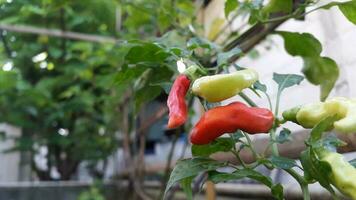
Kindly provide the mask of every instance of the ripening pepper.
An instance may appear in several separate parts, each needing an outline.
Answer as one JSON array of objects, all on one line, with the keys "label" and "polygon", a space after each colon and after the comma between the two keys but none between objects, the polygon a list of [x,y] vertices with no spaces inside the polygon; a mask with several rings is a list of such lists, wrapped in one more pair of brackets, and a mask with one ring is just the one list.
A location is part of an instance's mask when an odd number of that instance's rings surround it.
[{"label": "ripening pepper", "polygon": [[354,200],[356,200],[356,168],[353,167],[349,162],[345,161],[342,155],[341,154],[325,150],[320,153],[318,153],[321,161],[324,161],[328,163],[331,167],[331,172],[328,178],[329,178],[330,182],[341,192],[346,195],[350,197]]},{"label": "ripening pepper", "polygon": [[292,121],[306,128],[311,128],[325,118],[329,116],[337,116],[338,120],[334,122],[333,127],[337,132],[344,133],[356,133],[356,100],[342,97],[336,97],[331,99],[324,102],[319,102],[308,104],[291,109],[283,112],[283,116],[285,120]]},{"label": "ripening pepper", "polygon": [[273,124],[274,118],[273,114],[270,110],[263,108],[249,107],[244,104],[240,102],[234,102],[224,106],[219,106],[211,109],[204,113],[198,122],[191,131],[190,138],[191,143],[198,145],[207,144],[211,142],[218,137],[226,133],[234,133],[239,129],[246,132],[251,134],[258,133],[265,133],[269,131]]},{"label": "ripening pepper", "polygon": [[249,87],[258,80],[258,75],[256,71],[252,69],[243,70],[228,74],[221,74],[209,76],[204,76],[194,81],[192,88],[193,93],[205,99],[209,102],[218,102],[234,96],[245,88]]},{"label": "ripening pepper", "polygon": [[189,78],[185,75],[179,75],[175,80],[170,91],[167,101],[167,105],[169,109],[169,119],[167,127],[170,128],[176,128],[184,124],[187,118],[187,111],[188,109],[185,101],[185,97],[189,88],[190,84],[190,82]]}]

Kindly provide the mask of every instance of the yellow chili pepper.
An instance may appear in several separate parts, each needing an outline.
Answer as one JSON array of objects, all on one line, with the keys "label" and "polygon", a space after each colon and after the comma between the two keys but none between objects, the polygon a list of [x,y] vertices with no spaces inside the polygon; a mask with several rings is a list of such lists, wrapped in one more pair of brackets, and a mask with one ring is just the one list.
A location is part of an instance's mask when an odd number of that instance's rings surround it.
[{"label": "yellow chili pepper", "polygon": [[336,97],[331,99],[324,102],[319,102],[308,104],[285,111],[283,114],[284,119],[294,122],[306,128],[311,128],[321,121],[323,119],[329,116],[337,115],[338,120],[334,122],[333,127],[337,132],[344,133],[356,133],[356,100],[342,97]]},{"label": "yellow chili pepper", "polygon": [[240,92],[244,89],[249,87],[258,80],[258,75],[256,71],[252,69],[243,70],[228,74],[221,74],[209,76],[205,76],[198,79],[194,81],[192,88],[193,93],[205,99],[209,102],[218,102],[229,98],[234,96]]},{"label": "yellow chili pepper", "polygon": [[354,168],[351,164],[344,160],[343,156],[340,154],[332,152],[323,152],[321,155],[321,160],[327,162],[331,167],[331,173],[329,177],[330,181],[339,191],[355,200],[356,200],[356,168]]}]

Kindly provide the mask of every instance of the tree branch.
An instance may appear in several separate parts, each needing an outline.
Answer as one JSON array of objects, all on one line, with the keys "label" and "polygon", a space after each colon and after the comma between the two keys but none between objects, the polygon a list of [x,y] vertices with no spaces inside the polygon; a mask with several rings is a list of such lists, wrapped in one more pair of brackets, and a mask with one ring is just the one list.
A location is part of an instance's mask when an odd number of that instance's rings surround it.
[{"label": "tree branch", "polygon": [[[224,51],[228,51],[236,47],[240,48],[244,53],[248,52],[252,49],[258,44],[262,41],[270,34],[276,30],[279,26],[289,19],[288,17],[287,19],[285,19],[274,22],[264,24],[262,23],[258,23],[239,36],[234,40],[229,43],[224,47]],[[298,5],[304,2],[304,0],[294,0],[294,9],[296,9]],[[243,55],[239,55],[232,57],[230,60],[231,63],[235,61],[241,57]],[[215,66],[217,62],[214,59],[211,66]]]},{"label": "tree branch", "polygon": [[0,36],[4,46],[5,51],[8,57],[11,58],[11,50],[8,44],[4,35],[4,30],[0,29]]},{"label": "tree branch", "polygon": [[71,39],[76,40],[82,40],[91,42],[106,43],[114,43],[120,41],[112,37],[108,37],[96,35],[79,33],[75,32],[56,30],[58,29],[47,29],[34,27],[32,26],[16,25],[0,24],[0,29],[14,32],[23,33],[28,33],[32,34],[45,35],[55,37]]}]

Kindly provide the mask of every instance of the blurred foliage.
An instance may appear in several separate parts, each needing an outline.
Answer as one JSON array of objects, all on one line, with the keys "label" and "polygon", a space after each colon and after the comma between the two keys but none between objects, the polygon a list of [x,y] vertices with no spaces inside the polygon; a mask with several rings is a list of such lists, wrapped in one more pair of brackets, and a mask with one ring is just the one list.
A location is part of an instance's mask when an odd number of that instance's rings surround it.
[{"label": "blurred foliage", "polygon": [[[61,175],[60,179],[69,179],[76,170],[79,163],[85,160],[96,162],[104,159],[114,151],[118,144],[116,132],[120,129],[121,117],[119,108],[121,104],[131,105],[131,101],[128,102],[124,99],[133,94],[132,112],[137,113],[143,105],[162,93],[162,84],[169,82],[175,71],[175,58],[185,53],[177,47],[183,47],[189,34],[186,28],[193,20],[195,9],[193,1],[180,1],[173,4],[169,1],[145,1],[141,0],[131,1],[102,1],[98,0],[84,1],[38,0],[0,1],[0,22],[5,24],[28,25],[44,28],[66,30],[119,38],[116,44],[77,41],[40,35],[26,34],[1,31],[3,41],[0,45],[0,65],[5,66],[0,72],[0,122],[6,122],[21,127],[24,135],[16,139],[16,146],[8,151],[30,151],[35,155],[41,147],[48,147],[47,160],[48,169],[39,169],[34,162],[33,167],[41,179],[52,179],[50,172],[51,168],[56,168]],[[132,39],[147,39],[153,42],[140,42]],[[165,32],[175,29],[170,34]],[[162,36],[159,40],[154,38]]]},{"label": "blurred foliage", "polygon": [[[203,1],[175,0],[95,0],[81,1],[59,0],[0,0],[0,23],[15,25],[25,25],[49,29],[68,31],[104,36],[116,39],[115,43],[97,43],[31,34],[8,32],[1,29],[0,59],[0,122],[6,122],[21,127],[23,131],[22,137],[16,139],[16,145],[11,151],[31,151],[33,156],[43,147],[48,148],[46,169],[41,169],[33,162],[33,167],[41,180],[52,180],[50,172],[53,168],[58,170],[63,180],[70,179],[82,161],[97,162],[112,154],[119,144],[117,132],[123,132],[123,118],[129,118],[128,132],[133,132],[137,127],[137,116],[146,104],[169,90],[172,77],[177,74],[176,63],[181,59],[187,66],[198,65],[208,74],[228,72],[227,68],[236,57],[243,57],[245,53],[243,48],[253,36],[235,30],[221,42],[225,47],[220,46],[216,41],[228,27],[223,25],[226,20],[216,18],[207,34],[210,40],[202,37],[205,28],[196,23],[196,17]],[[313,84],[321,86],[322,99],[326,98],[333,87],[338,76],[337,64],[328,58],[320,56],[321,47],[318,41],[312,35],[287,32],[279,32],[285,42],[285,48],[290,55],[303,57],[304,63],[304,75]],[[315,1],[307,1],[296,8],[291,9],[292,0],[284,2],[271,0],[266,6],[263,0],[245,1],[233,1],[227,0],[225,6],[226,18],[241,16],[247,28],[252,28],[292,18],[299,19],[305,15],[305,7],[314,5]],[[321,8],[326,9],[332,6],[338,6],[347,19],[355,22],[353,12],[354,2],[348,3],[337,3]],[[306,41],[310,48],[305,48],[300,41]],[[284,16],[275,16],[276,12]],[[123,108],[127,109],[128,113],[123,112]]]},{"label": "blurred foliage", "polygon": [[78,196],[78,200],[105,200],[105,198],[103,194],[101,193],[100,188],[98,188],[94,183],[94,185],[90,187],[91,188],[83,192]]}]

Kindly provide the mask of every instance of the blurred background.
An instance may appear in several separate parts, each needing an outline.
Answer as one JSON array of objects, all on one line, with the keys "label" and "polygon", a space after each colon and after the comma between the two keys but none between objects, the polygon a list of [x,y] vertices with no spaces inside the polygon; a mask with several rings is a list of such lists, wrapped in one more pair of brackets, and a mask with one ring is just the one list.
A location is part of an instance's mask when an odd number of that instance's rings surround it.
[{"label": "blurred background", "polygon": [[[158,199],[171,170],[176,160],[191,156],[187,134],[189,129],[167,130],[166,85],[174,74],[176,63],[169,63],[165,66],[155,68],[143,79],[134,71],[125,70],[124,58],[128,51],[125,40],[156,40],[166,45],[185,43],[190,31],[221,45],[227,42],[230,36],[248,30],[248,26],[243,23],[245,16],[225,18],[224,11],[225,0],[176,1],[173,5],[170,1],[132,0],[90,0],[86,1],[54,0],[0,0],[0,165],[0,199],[12,200],[37,199],[59,200],[150,199]],[[340,76],[330,96],[356,97],[356,71],[355,40],[356,28],[335,8],[312,13],[303,19],[283,22],[276,30],[311,32],[323,45],[322,55],[327,55],[336,61],[340,69]],[[280,36],[271,34],[249,51],[248,55],[235,62],[240,66],[255,68],[259,72],[261,82],[265,83],[274,103],[278,87],[272,80],[273,72],[301,74],[302,58],[289,56],[283,48],[283,40]],[[217,185],[207,184],[200,189],[200,185],[204,179],[203,175],[195,182],[194,189],[199,199],[272,199],[267,188],[249,180],[244,180]],[[304,80],[301,85],[285,92],[281,101],[281,111],[303,103],[319,101],[319,88]],[[294,141],[279,145],[283,156],[296,159],[305,147],[304,140],[309,132],[296,125],[288,124]],[[270,171],[261,167],[260,171],[286,186],[287,199],[301,199],[302,197],[296,182],[278,170]],[[339,150],[350,160],[355,158],[356,141],[355,135],[341,135],[348,145]],[[262,152],[268,144],[268,136],[255,135],[252,141]],[[310,190],[316,199],[331,199],[318,184]],[[232,155],[226,153],[213,155],[215,159],[237,162]],[[131,50],[132,58],[145,56],[146,50],[142,49]],[[199,116],[199,101],[194,104],[195,113],[190,124],[194,124]],[[251,95],[260,107],[267,107],[268,101]],[[174,199],[185,199],[177,187],[176,192],[168,197]],[[248,151],[241,150],[244,161],[251,161],[252,157]],[[140,82],[153,78],[154,85]],[[330,2],[321,0],[318,6]]]}]

